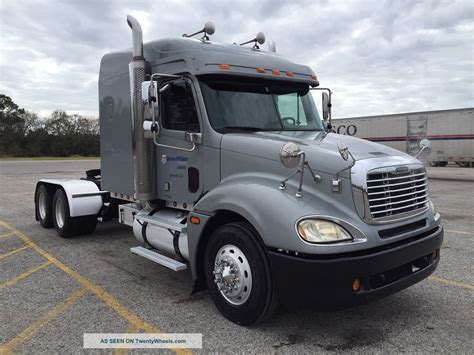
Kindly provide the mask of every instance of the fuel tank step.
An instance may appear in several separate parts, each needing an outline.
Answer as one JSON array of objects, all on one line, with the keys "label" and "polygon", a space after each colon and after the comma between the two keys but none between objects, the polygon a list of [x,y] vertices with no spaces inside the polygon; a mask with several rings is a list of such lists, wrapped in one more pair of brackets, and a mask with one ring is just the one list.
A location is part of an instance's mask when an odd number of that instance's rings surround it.
[{"label": "fuel tank step", "polygon": [[163,255],[155,251],[139,246],[138,247],[134,247],[129,250],[133,253],[139,255],[154,262],[166,267],[174,271],[181,271],[187,269],[187,265]]}]

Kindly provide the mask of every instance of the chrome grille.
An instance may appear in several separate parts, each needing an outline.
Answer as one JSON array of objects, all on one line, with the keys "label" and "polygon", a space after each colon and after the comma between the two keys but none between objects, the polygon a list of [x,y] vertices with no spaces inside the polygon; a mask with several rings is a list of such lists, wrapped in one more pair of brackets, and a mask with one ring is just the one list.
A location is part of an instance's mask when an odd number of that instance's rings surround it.
[{"label": "chrome grille", "polygon": [[402,173],[395,170],[386,171],[370,172],[367,176],[367,192],[371,216],[375,220],[384,219],[388,219],[392,216],[403,214],[409,214],[412,212],[418,212],[419,209],[426,207],[428,199],[428,189],[426,172],[424,168],[418,168],[414,169],[406,169]]}]

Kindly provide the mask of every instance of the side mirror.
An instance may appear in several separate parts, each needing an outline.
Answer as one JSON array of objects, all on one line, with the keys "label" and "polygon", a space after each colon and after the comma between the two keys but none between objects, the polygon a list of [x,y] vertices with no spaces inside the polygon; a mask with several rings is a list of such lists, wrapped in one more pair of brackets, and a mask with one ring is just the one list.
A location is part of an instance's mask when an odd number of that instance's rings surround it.
[{"label": "side mirror", "polygon": [[159,132],[160,128],[154,117],[155,117],[156,113],[158,110],[158,103],[159,99],[158,92],[158,85],[157,81],[143,81],[142,84],[142,99],[145,106],[145,113],[144,111],[145,119],[143,123],[144,138],[154,138]]},{"label": "side mirror", "polygon": [[153,104],[157,109],[158,105],[158,98],[159,100],[158,91],[158,85],[157,81],[146,81],[142,82],[142,99],[145,104]]},{"label": "side mirror", "polygon": [[331,108],[331,104],[330,99],[328,93],[324,92],[322,94],[322,102],[323,120],[326,121],[330,116]]},{"label": "side mirror", "polygon": [[300,148],[297,144],[292,142],[287,142],[289,143],[284,144],[281,149],[279,155],[281,163],[287,168],[292,169],[296,167],[301,164],[302,156],[302,152]]},{"label": "side mirror", "polygon": [[429,155],[430,155],[432,149],[431,146],[431,142],[427,139],[426,138],[421,140],[419,145],[420,149],[418,153],[415,156],[415,158],[419,158],[428,156]]}]

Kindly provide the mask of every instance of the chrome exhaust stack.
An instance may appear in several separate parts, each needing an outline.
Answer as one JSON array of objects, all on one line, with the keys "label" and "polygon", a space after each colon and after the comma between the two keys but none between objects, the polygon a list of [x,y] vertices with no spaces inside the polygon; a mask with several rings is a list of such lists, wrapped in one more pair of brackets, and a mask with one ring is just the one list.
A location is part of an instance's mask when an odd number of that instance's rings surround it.
[{"label": "chrome exhaust stack", "polygon": [[134,198],[141,201],[146,201],[154,199],[153,166],[153,141],[145,139],[143,127],[144,115],[144,103],[142,100],[142,82],[145,81],[146,69],[147,68],[143,53],[142,29],[138,21],[132,15],[127,15],[127,22],[132,31],[133,51],[133,58],[129,65],[131,101],[132,125],[132,144],[134,164]]}]

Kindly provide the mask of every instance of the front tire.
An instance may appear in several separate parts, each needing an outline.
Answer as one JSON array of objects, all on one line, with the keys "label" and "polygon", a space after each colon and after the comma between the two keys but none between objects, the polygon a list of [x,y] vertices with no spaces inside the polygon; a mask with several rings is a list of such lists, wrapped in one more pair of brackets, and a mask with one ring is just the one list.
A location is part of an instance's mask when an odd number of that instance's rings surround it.
[{"label": "front tire", "polygon": [[236,222],[222,226],[213,233],[207,245],[205,256],[205,276],[210,295],[218,310],[228,319],[235,323],[242,325],[250,325],[265,320],[273,314],[277,307],[277,297],[265,251],[259,241],[256,232],[247,222]]}]

